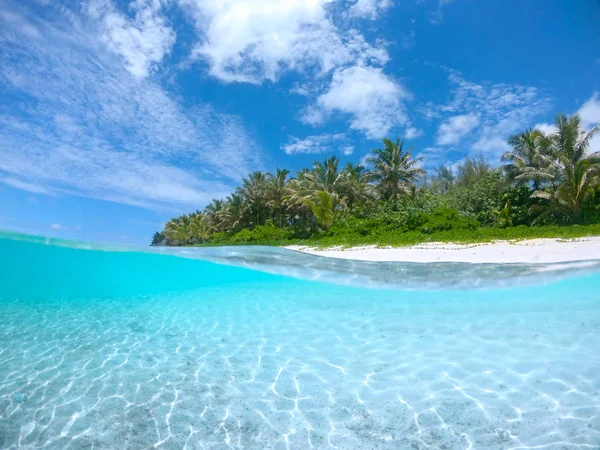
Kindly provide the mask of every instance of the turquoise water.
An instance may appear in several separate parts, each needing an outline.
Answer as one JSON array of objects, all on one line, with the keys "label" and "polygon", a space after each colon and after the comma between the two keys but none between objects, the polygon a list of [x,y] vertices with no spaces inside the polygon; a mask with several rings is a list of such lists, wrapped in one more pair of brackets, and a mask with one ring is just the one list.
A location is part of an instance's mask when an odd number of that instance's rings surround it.
[{"label": "turquoise water", "polygon": [[67,243],[9,238],[0,239],[0,448],[143,449],[307,448],[374,449],[561,449],[600,448],[600,272],[597,264],[557,266],[382,265],[329,261],[273,249],[174,250],[178,255],[74,248]]}]

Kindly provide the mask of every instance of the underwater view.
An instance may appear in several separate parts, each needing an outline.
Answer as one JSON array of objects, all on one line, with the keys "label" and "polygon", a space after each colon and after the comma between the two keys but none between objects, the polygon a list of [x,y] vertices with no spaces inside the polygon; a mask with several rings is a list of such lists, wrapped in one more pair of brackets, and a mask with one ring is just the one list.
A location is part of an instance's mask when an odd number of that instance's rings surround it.
[{"label": "underwater view", "polygon": [[342,262],[275,249],[258,248],[186,249],[184,255],[90,246],[5,234],[0,240],[0,448],[141,449],[303,449],[307,448],[372,449],[563,449],[600,448],[600,264],[592,262],[555,267],[440,264],[397,264]]}]

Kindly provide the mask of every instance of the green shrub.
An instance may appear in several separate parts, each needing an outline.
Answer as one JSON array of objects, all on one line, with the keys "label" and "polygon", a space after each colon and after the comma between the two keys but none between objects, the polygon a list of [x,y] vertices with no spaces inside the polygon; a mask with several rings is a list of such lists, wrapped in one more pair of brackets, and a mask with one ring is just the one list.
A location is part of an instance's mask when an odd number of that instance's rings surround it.
[{"label": "green shrub", "polygon": [[430,234],[438,232],[459,229],[473,230],[479,227],[479,222],[471,218],[463,216],[457,210],[449,208],[438,208],[432,213],[426,216],[426,220],[419,230],[426,234]]},{"label": "green shrub", "polygon": [[290,238],[290,234],[288,229],[278,228],[271,223],[263,226],[256,226],[253,230],[245,229],[241,230],[230,238],[230,242],[235,244],[250,243],[264,243],[276,241],[284,241]]}]

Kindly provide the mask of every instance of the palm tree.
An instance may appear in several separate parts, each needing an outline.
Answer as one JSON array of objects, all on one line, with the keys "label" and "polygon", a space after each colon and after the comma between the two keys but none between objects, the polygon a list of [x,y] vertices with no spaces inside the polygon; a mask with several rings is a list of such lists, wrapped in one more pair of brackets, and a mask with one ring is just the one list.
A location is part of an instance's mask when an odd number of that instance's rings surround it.
[{"label": "palm tree", "polygon": [[207,216],[210,221],[213,228],[217,231],[221,231],[222,227],[223,213],[225,202],[224,200],[213,199],[210,204],[207,205],[204,210],[204,214]]},{"label": "palm tree", "polygon": [[587,152],[589,148],[589,144],[591,139],[600,128],[600,126],[596,126],[591,130],[587,132],[581,129],[581,118],[576,114],[569,118],[565,115],[560,115],[556,118],[555,125],[557,130],[553,137],[554,144],[558,151],[558,158],[563,166],[571,165],[572,167],[580,160],[586,157]]},{"label": "palm tree", "polygon": [[338,195],[338,194],[324,190],[320,190],[311,198],[307,200],[306,204],[312,211],[319,225],[328,231],[332,227],[338,207],[343,204]]},{"label": "palm tree", "polygon": [[188,228],[189,238],[201,243],[206,242],[212,233],[213,229],[209,217],[204,214],[195,214],[190,220]]},{"label": "palm tree", "polygon": [[263,225],[264,223],[266,206],[266,195],[268,182],[271,175],[260,171],[255,171],[242,180],[242,186],[238,188],[238,193],[243,196],[248,206],[252,219],[254,225]]},{"label": "palm tree", "polygon": [[326,159],[322,162],[318,161],[313,162],[313,170],[305,175],[311,185],[311,189],[315,191],[324,190],[331,193],[337,193],[339,194],[343,192],[345,179],[342,172],[339,171],[340,159],[334,156]]},{"label": "palm tree", "polygon": [[284,223],[284,212],[287,180],[287,178],[290,172],[286,169],[278,169],[276,171],[276,175],[269,178],[269,182],[267,186],[267,193],[268,205],[273,209],[274,215],[274,222],[278,223],[279,227],[283,227]]},{"label": "palm tree", "polygon": [[374,156],[369,157],[367,161],[374,167],[370,173],[371,179],[377,183],[379,189],[386,198],[397,199],[400,192],[410,194],[415,184],[420,177],[425,174],[424,169],[419,166],[421,158],[412,158],[412,148],[405,152],[403,150],[403,141],[398,139],[395,143],[388,139],[383,139],[384,149],[373,149]]},{"label": "palm tree", "polygon": [[532,182],[534,190],[538,190],[545,180],[546,181],[552,178],[548,171],[549,163],[552,159],[551,146],[551,140],[547,137],[539,130],[530,128],[519,134],[514,135],[509,138],[508,143],[514,148],[502,154],[502,160],[508,163],[504,165],[504,169],[509,179],[519,182]]},{"label": "palm tree", "polygon": [[[593,193],[595,188],[600,185],[600,155],[593,156],[577,161],[574,166],[568,165],[564,167],[564,180],[558,187],[554,193],[539,191],[534,192],[533,197],[545,199],[551,202],[549,206],[542,209],[541,218],[551,214],[566,215],[576,223],[583,223],[582,207],[585,202]],[[533,207],[534,212],[541,209]]]},{"label": "palm tree", "polygon": [[222,223],[225,228],[234,231],[239,231],[242,227],[242,223],[245,211],[245,204],[243,196],[236,194],[231,194],[226,200],[223,208],[222,215],[223,220]]},{"label": "palm tree", "polygon": [[536,211],[543,210],[542,217],[552,213],[557,214],[565,214],[576,223],[581,223],[583,218],[582,206],[593,191],[600,183],[600,153],[587,155],[591,138],[600,130],[598,126],[587,132],[581,129],[581,122],[579,116],[575,115],[569,118],[564,115],[559,115],[555,121],[556,131],[550,138],[551,148],[550,157],[546,158],[547,162],[546,175],[557,187],[554,193],[538,190],[533,193],[532,197],[545,199],[551,201],[549,205],[541,208],[537,206],[532,209]]},{"label": "palm tree", "polygon": [[315,192],[313,188],[313,183],[310,170],[306,168],[296,172],[296,176],[288,181],[286,188],[285,201],[287,205],[287,211],[295,224],[301,228],[299,229],[304,229],[309,219],[310,211],[308,203]]},{"label": "palm tree", "polygon": [[368,182],[368,174],[364,166],[357,164],[348,163],[345,167],[343,171],[346,201],[350,210],[352,210],[355,203],[361,203],[369,199],[373,198],[373,191],[372,187]]},{"label": "palm tree", "polygon": [[184,244],[188,242],[189,238],[188,225],[189,227],[189,217],[184,214],[179,217],[171,219],[165,226],[164,234],[169,241],[173,241],[180,244]]}]

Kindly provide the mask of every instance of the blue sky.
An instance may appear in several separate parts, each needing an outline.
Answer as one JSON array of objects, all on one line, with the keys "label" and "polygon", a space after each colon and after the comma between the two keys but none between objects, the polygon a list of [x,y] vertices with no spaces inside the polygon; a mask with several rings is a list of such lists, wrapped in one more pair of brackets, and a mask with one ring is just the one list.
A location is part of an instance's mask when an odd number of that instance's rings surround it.
[{"label": "blue sky", "polygon": [[[170,217],[199,209],[212,199],[225,197],[248,172],[283,167],[298,169],[325,155],[338,155],[345,161],[358,162],[386,136],[405,138],[430,168],[480,154],[497,164],[508,136],[535,124],[548,131],[556,113],[580,113],[587,128],[600,123],[600,3],[596,0],[219,0],[58,0],[0,1],[0,228],[67,238],[142,244]],[[598,136],[592,149],[600,150]]]}]

